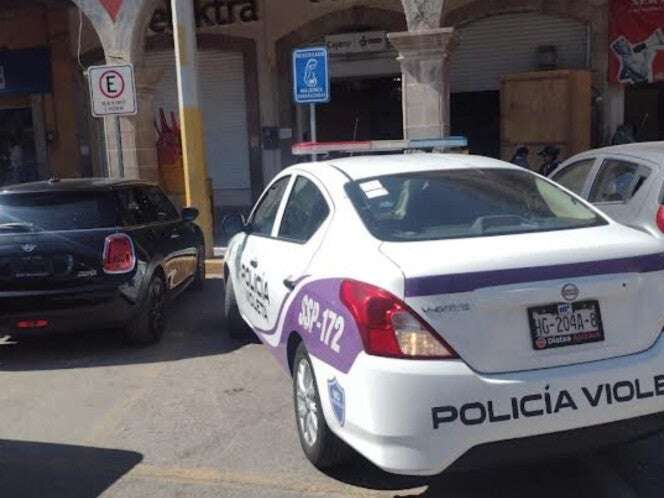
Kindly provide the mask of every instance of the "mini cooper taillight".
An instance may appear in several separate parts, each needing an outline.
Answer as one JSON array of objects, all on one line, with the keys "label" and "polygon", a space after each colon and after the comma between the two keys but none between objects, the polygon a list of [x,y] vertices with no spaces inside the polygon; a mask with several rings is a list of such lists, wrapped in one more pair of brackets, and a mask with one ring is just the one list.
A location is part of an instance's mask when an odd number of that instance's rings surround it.
[{"label": "mini cooper taillight", "polygon": [[136,262],[134,247],[132,240],[127,234],[114,234],[106,237],[103,255],[103,269],[106,274],[118,274],[129,273],[135,268]]},{"label": "mini cooper taillight", "polygon": [[340,296],[341,300],[354,317],[364,344],[365,352],[370,355],[400,358],[429,359],[451,359],[459,357],[437,334],[402,301],[387,291],[368,284],[346,279],[341,285]]}]

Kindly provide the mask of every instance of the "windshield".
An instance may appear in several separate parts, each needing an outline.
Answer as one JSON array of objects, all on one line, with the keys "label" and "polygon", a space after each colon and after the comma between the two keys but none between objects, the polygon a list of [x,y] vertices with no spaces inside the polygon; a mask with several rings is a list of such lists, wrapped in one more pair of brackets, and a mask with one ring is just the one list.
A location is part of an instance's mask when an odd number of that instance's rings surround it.
[{"label": "windshield", "polygon": [[416,241],[489,236],[582,228],[606,224],[606,221],[582,203],[553,184],[526,171],[506,169],[465,169],[461,170],[432,171],[384,176],[348,184],[346,188],[354,206],[373,235],[382,241]]},{"label": "windshield", "polygon": [[47,192],[41,193],[0,194],[0,233],[28,231],[51,231],[81,229],[106,228],[118,226],[117,204],[112,192]]}]

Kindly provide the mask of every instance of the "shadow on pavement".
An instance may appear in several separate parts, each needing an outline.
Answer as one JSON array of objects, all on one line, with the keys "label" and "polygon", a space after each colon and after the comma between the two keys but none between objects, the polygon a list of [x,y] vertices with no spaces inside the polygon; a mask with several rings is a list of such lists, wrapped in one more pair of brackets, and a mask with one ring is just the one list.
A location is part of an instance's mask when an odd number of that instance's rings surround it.
[{"label": "shadow on pavement", "polygon": [[[364,459],[356,464],[331,471],[326,474],[332,478],[351,485],[373,490],[394,491],[396,498],[410,496],[456,498],[560,498],[598,498],[604,494],[597,484],[596,476],[590,474],[581,459],[569,458],[568,459],[544,460],[533,464],[508,466],[497,468],[473,471],[446,473],[433,477],[411,477],[388,474]],[[418,495],[416,488],[424,488]],[[408,494],[403,490],[411,490]]]},{"label": "shadow on pavement", "polygon": [[664,433],[659,433],[623,446],[608,450],[603,454],[618,474],[634,491],[633,495],[642,498],[661,498],[664,494]]},{"label": "shadow on pavement", "polygon": [[534,464],[511,466],[481,471],[445,474],[434,478],[428,483],[427,491],[415,496],[428,497],[467,498],[561,498],[599,498],[605,494],[597,485],[596,477],[590,474],[580,460],[570,458],[550,461],[544,460]]},{"label": "shadow on pavement", "polygon": [[356,453],[351,464],[323,471],[327,476],[331,478],[350,485],[373,490],[387,491],[391,491],[416,488],[426,486],[431,478],[411,476],[401,476],[388,473],[382,470],[360,455]]},{"label": "shadow on pavement", "polygon": [[209,279],[203,292],[185,291],[169,305],[167,329],[160,343],[146,347],[134,347],[123,343],[120,330],[97,331],[81,334],[23,338],[12,338],[10,343],[0,345],[0,371],[26,371],[79,368],[175,361],[183,359],[224,354],[241,348],[245,344],[231,339],[224,327],[223,320],[224,285],[223,280]]},{"label": "shadow on pavement", "polygon": [[115,482],[143,460],[142,455],[136,452],[54,444],[0,440],[0,492],[2,496],[28,498],[89,498],[98,497]]}]

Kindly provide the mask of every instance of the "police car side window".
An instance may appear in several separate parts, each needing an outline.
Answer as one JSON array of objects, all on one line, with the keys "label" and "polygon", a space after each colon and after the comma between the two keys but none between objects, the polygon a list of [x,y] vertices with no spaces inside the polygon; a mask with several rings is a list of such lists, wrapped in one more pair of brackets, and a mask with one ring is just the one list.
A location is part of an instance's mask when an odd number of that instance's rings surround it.
[{"label": "police car side window", "polygon": [[251,233],[259,235],[270,236],[272,232],[273,227],[280,204],[289,181],[290,177],[285,177],[280,179],[271,186],[266,193],[256,209],[250,222],[251,229]]},{"label": "police car side window", "polygon": [[552,179],[578,195],[582,194],[585,183],[595,163],[595,159],[593,158],[579,161],[568,166],[552,178]]},{"label": "police car side window", "polygon": [[328,217],[330,210],[322,194],[312,182],[303,176],[298,176],[289,198],[282,219],[279,231],[279,237],[285,239],[303,243],[309,240]]}]

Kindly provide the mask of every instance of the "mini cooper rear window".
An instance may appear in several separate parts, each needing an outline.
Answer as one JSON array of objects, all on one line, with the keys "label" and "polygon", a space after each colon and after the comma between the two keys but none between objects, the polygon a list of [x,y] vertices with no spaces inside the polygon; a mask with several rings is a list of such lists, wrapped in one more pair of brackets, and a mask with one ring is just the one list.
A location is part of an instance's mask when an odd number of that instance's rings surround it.
[{"label": "mini cooper rear window", "polygon": [[0,195],[0,233],[11,231],[23,231],[27,229],[33,229],[39,231],[52,231],[82,229],[107,228],[118,226],[118,205],[112,192],[71,192],[61,191],[55,192],[8,194]]},{"label": "mini cooper rear window", "polygon": [[346,188],[354,205],[367,227],[374,236],[385,241],[411,241],[477,237],[573,229],[603,225],[607,222],[582,203],[553,184],[526,171],[506,169],[466,169],[462,170],[433,171],[383,176],[348,184]]}]

